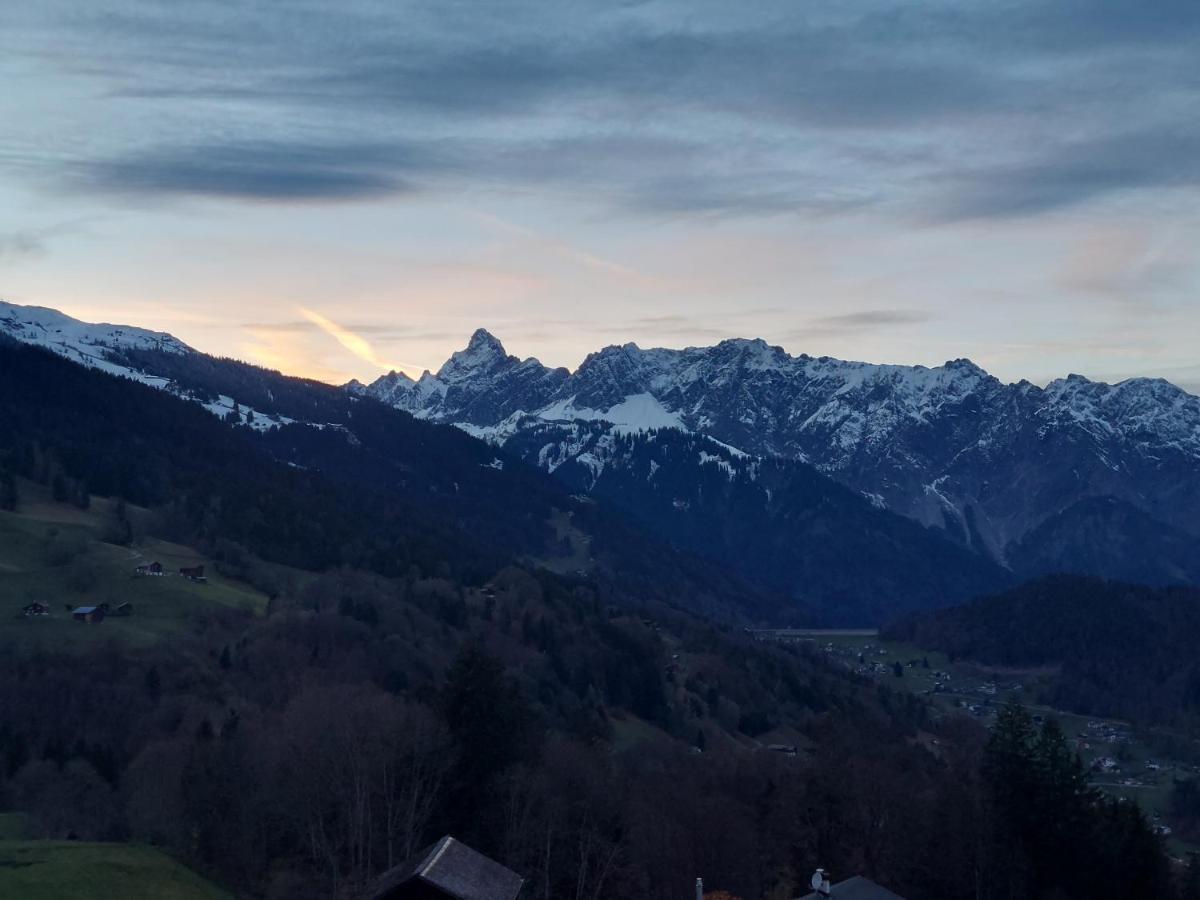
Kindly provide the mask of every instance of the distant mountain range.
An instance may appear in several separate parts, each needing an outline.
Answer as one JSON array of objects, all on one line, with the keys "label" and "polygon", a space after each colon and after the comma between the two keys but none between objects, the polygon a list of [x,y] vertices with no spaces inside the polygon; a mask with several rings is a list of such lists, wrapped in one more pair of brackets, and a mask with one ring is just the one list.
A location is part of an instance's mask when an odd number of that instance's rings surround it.
[{"label": "distant mountain range", "polygon": [[[453,424],[501,446],[520,446],[522,456],[552,470],[571,457],[592,468],[598,479],[603,463],[591,447],[573,444],[568,431],[535,447],[521,433],[546,434],[546,424],[602,423],[601,430],[616,434],[656,427],[678,428],[714,439],[749,456],[805,462],[881,507],[942,531],[956,542],[1013,569],[1093,571],[1093,560],[1102,561],[1105,575],[1167,581],[1190,578],[1195,566],[1177,557],[1147,566],[1139,549],[1160,536],[1169,548],[1187,542],[1193,554],[1200,534],[1200,399],[1161,379],[1132,379],[1113,386],[1072,375],[1041,388],[1026,381],[1006,385],[965,358],[938,367],[882,365],[791,355],[760,340],[728,340],[706,348],[644,350],[633,344],[607,347],[590,355],[574,373],[509,356],[495,337],[482,329],[436,373],[415,380],[394,372],[366,386],[353,383],[348,387],[431,421]],[[1048,559],[1025,539],[1053,521],[1087,520],[1087,528],[1070,542],[1057,541],[1067,555]]]},{"label": "distant mountain range", "polygon": [[[345,387],[351,398],[372,399],[431,423],[454,426],[496,447],[496,465],[515,457],[551,475],[576,495],[616,508],[659,537],[793,598],[801,607],[837,623],[882,621],[899,612],[950,605],[1028,575],[1066,571],[1161,584],[1200,582],[1200,398],[1161,380],[1137,379],[1111,386],[1072,376],[1041,388],[1026,382],[1006,385],[965,359],[934,368],[873,365],[789,354],[760,340],[730,340],[708,348],[642,350],[632,343],[591,354],[575,372],[509,356],[496,338],[481,329],[435,373],[413,380],[399,372]],[[46,348],[76,362],[129,377],[198,403],[230,422],[262,431],[306,425],[361,442],[336,389],[199,353],[166,334],[119,326],[86,325],[53,310],[0,304],[0,334]]]}]

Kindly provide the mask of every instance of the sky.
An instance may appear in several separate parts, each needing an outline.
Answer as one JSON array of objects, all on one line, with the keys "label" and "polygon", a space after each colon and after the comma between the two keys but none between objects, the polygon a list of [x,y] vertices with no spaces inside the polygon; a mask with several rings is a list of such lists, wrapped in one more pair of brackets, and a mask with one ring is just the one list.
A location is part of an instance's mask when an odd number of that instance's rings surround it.
[{"label": "sky", "polygon": [[1156,375],[1200,393],[1200,6],[1195,0],[804,0],[608,2],[487,0],[293,2],[32,0],[0,4],[0,298],[60,309],[79,318],[167,330],[199,349],[333,382],[436,367],[478,327],[488,327],[512,353],[574,368],[586,354],[612,342],[678,347],[759,336],[794,353],[931,365],[966,356],[1003,379],[1041,382],[1073,372],[1105,380]]}]

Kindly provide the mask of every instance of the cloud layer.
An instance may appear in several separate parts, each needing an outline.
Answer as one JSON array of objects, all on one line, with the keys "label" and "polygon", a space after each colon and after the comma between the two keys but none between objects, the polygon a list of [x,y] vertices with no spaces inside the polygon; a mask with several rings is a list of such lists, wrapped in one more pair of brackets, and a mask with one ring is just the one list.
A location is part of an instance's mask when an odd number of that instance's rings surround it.
[{"label": "cloud layer", "polygon": [[967,5],[955,2],[762,2],[749,17],[724,4],[678,0],[624,4],[501,2],[492,4],[382,3],[243,5],[212,0],[186,5],[148,0],[84,4],[54,0],[5,12],[0,47],[11,59],[33,59],[58,69],[64,90],[82,81],[106,100],[103,121],[72,151],[42,161],[64,185],[121,195],[203,195],[271,202],[349,200],[468,187],[549,188],[588,197],[598,207],[652,215],[830,213],[885,205],[917,218],[1033,216],[1125,192],[1195,185],[1200,178],[1200,79],[1194,49],[1200,39],[1200,5],[1184,0],[1029,0]]},{"label": "cloud layer", "polygon": [[251,4],[217,0],[42,0],[0,6],[0,292],[9,298],[152,327],[178,327],[196,344],[326,378],[369,377],[382,366],[435,367],[480,324],[515,339],[514,350],[572,366],[601,341],[684,344],[760,335],[798,352],[928,364],[968,355],[1007,378],[1172,371],[1195,382],[1193,340],[1200,327],[1200,5],[1193,0],[855,0],[762,0],[748,5],[719,0],[497,0],[470,4],[435,0],[304,0]]}]

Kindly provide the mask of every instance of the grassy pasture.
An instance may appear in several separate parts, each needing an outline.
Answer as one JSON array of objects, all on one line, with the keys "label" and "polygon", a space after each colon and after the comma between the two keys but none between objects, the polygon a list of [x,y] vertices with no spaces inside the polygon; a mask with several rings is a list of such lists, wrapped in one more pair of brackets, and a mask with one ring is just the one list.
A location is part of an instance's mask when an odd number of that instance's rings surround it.
[{"label": "grassy pasture", "polygon": [[[97,497],[87,511],[52,502],[38,485],[21,485],[21,504],[16,512],[0,511],[0,646],[33,645],[69,647],[114,639],[128,646],[147,646],[169,635],[180,634],[227,608],[259,614],[266,608],[266,597],[245,584],[218,576],[211,561],[191,548],[150,537],[138,538],[131,547],[107,542],[113,513],[110,502]],[[135,607],[132,617],[109,616],[103,623],[91,625],[73,621],[68,608],[106,603],[113,609],[127,601]],[[181,566],[205,565],[208,584],[196,584],[175,574]],[[168,574],[160,577],[138,577],[133,573],[137,564],[159,560]],[[25,618],[20,609],[35,600],[49,607],[49,616]],[[149,517],[148,511],[132,509],[128,512],[135,521]]]}]

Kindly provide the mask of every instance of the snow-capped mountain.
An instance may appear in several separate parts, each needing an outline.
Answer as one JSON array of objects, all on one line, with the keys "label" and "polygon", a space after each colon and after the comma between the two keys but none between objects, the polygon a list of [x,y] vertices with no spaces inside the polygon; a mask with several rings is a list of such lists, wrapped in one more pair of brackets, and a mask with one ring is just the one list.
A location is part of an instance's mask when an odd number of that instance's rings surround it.
[{"label": "snow-capped mountain", "polygon": [[83,366],[134,380],[199,403],[219,418],[237,418],[240,423],[259,430],[293,421],[289,418],[258,411],[225,394],[189,389],[168,373],[169,367],[160,365],[149,368],[139,362],[144,357],[184,360],[207,358],[170,334],[122,325],[85,323],[51,308],[16,305],[0,300],[0,335],[24,343],[42,347]]},{"label": "snow-capped mountain", "polygon": [[114,350],[144,349],[183,354],[193,352],[188,346],[169,334],[120,325],[84,323],[51,308],[16,305],[0,300],[0,333],[22,342],[45,347],[71,360],[93,368],[109,369],[108,355]]},{"label": "snow-capped mountain", "polygon": [[[891,510],[950,533],[956,539],[1005,562],[1009,548],[1044,521],[1091,497],[1110,496],[1139,508],[1155,519],[1196,536],[1200,529],[1200,399],[1159,379],[1134,379],[1110,386],[1073,375],[1042,388],[1027,382],[1007,385],[964,358],[937,367],[880,365],[790,354],[761,340],[726,340],[712,347],[644,350],[634,344],[611,346],[590,355],[574,373],[507,355],[499,341],[482,329],[435,374],[426,372],[416,381],[394,372],[368,386],[352,383],[348,387],[429,420],[453,424],[502,446],[546,423],[603,422],[614,432],[670,426],[702,434],[750,455],[802,460]],[[573,451],[570,440],[533,448],[520,441],[525,457],[550,469],[574,452],[588,453],[591,466],[602,464],[594,448]]]},{"label": "snow-capped mountain", "polygon": [[[838,543],[868,518],[842,509],[854,493],[867,505],[933,527],[941,536],[1025,575],[1047,571],[1075,571],[1152,582],[1197,581],[1193,557],[1200,558],[1200,399],[1162,380],[1134,379],[1110,386],[1073,375],[1042,387],[1025,382],[1006,385],[966,359],[935,367],[879,365],[789,354],[760,340],[732,340],[704,348],[643,350],[632,343],[592,353],[575,372],[509,356],[496,338],[481,330],[435,374],[426,372],[417,381],[394,372],[369,385],[347,384],[351,400],[369,396],[432,423],[453,425],[559,477],[577,490],[606,498],[692,550],[725,559],[752,557],[743,526],[729,526],[719,552],[678,511],[708,503],[696,491],[713,491],[712,472],[728,471],[725,506],[707,507],[709,524],[759,522],[772,542],[792,520],[777,499],[777,487],[755,479],[787,462],[790,484],[804,482],[796,467],[809,467],[851,489],[833,501],[817,490],[804,495],[837,510],[819,529],[841,521]],[[85,366],[130,378],[195,402],[227,421],[263,431],[282,425],[319,423],[357,440],[347,426],[344,391],[195,351],[168,334],[114,325],[87,325],[55,311],[0,303],[0,337],[35,344]],[[664,428],[689,436],[691,450],[662,456],[644,438]],[[897,540],[914,553],[921,540],[872,527],[882,541]],[[634,479],[634,457],[642,459],[646,472]]]},{"label": "snow-capped mountain", "polygon": [[803,462],[751,456],[706,436],[674,428],[641,431],[600,421],[554,422],[541,420],[509,437],[504,450],[541,465],[572,490],[614,505],[647,527],[651,533],[785,593],[836,622],[864,624],[884,620],[903,611],[945,605],[998,588],[1012,577],[996,564],[947,539],[942,531],[929,529],[886,510]]}]

